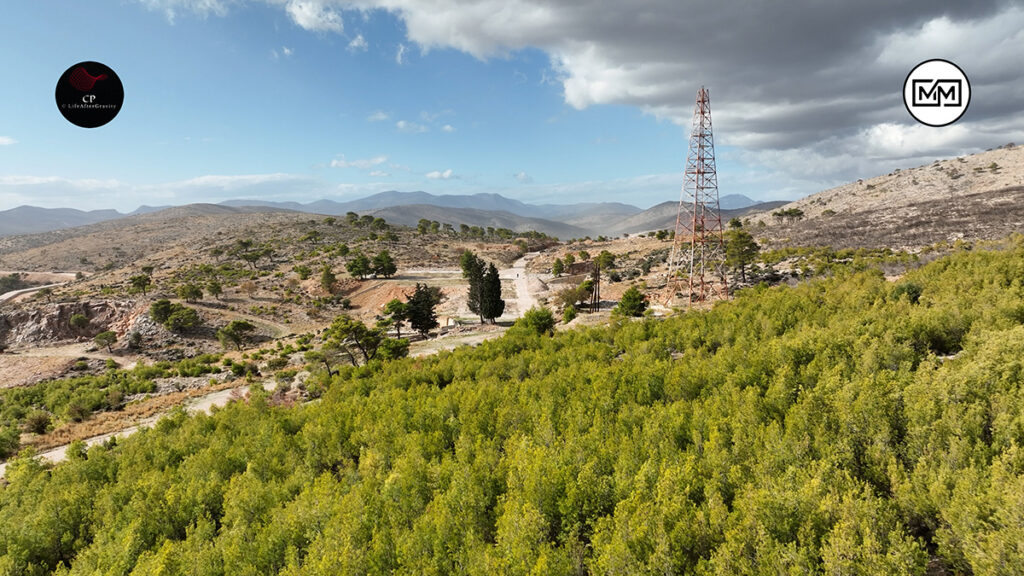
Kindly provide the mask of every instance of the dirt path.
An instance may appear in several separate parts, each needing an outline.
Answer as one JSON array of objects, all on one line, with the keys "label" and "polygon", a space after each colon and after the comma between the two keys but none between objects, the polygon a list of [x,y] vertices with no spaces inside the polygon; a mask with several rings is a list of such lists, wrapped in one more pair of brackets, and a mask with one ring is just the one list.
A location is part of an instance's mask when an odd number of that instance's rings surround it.
[{"label": "dirt path", "polygon": [[[48,284],[22,289],[7,292],[0,295],[0,304],[13,300],[21,296],[30,294],[46,288],[54,288],[76,279],[76,272],[59,272],[45,273],[22,271],[4,271],[0,271],[0,275],[21,274],[29,281],[40,281],[49,282]],[[57,282],[59,279],[64,281]]]},{"label": "dirt path", "polygon": [[[229,310],[225,308],[219,308],[203,306],[202,302],[195,305],[206,311],[224,316],[228,320],[246,320],[252,323],[258,327],[263,326],[270,328],[273,332],[273,337],[278,338],[290,336],[297,333],[296,327],[270,320],[263,317],[233,310]],[[184,301],[178,300],[172,300],[175,302],[180,302],[184,304]]]},{"label": "dirt path", "polygon": [[540,252],[532,252],[526,254],[514,263],[512,267],[499,271],[499,276],[503,279],[512,280],[516,292],[515,305],[515,315],[511,316],[507,314],[503,315],[502,319],[516,319],[522,317],[526,310],[538,305],[536,297],[531,293],[529,281],[533,275],[526,271],[526,267],[529,261],[538,256]]},{"label": "dirt path", "polygon": [[[189,413],[207,413],[215,406],[225,406],[235,395],[247,393],[249,386],[242,386],[235,388],[222,390],[187,400],[182,405]],[[163,414],[144,419],[137,424],[121,430],[92,437],[84,440],[85,444],[90,447],[105,442],[113,437],[124,438],[133,434],[141,428],[153,425]],[[66,459],[67,444],[37,454],[36,458],[49,463],[58,463]],[[263,383],[264,389],[270,391],[276,387],[276,383],[272,380],[268,380]],[[0,463],[0,479],[4,476],[7,463]]]}]

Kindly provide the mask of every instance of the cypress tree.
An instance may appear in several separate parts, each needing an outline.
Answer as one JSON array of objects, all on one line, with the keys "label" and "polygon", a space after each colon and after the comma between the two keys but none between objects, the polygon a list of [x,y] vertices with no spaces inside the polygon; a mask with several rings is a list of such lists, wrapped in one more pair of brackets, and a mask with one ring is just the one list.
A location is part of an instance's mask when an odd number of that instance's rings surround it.
[{"label": "cypress tree", "polygon": [[482,325],[485,320],[483,301],[483,283],[485,268],[485,263],[472,252],[467,250],[462,255],[460,259],[460,263],[463,273],[463,277],[469,281],[468,306],[471,311],[479,316]]},{"label": "cypress tree", "polygon": [[505,306],[505,302],[501,298],[501,283],[498,271],[493,263],[489,263],[487,270],[483,275],[481,283],[481,308],[480,313],[482,317],[492,322],[503,313]]}]

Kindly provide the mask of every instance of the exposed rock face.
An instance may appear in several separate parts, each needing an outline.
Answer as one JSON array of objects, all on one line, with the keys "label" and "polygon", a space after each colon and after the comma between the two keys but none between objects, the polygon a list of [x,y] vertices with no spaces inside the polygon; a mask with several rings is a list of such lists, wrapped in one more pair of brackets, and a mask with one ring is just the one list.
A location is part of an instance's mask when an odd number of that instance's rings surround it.
[{"label": "exposed rock face", "polygon": [[[117,332],[119,337],[123,337],[130,323],[142,310],[135,310],[138,306],[134,301],[98,301],[94,300],[74,303],[54,303],[28,309],[11,310],[0,314],[0,344],[9,347],[22,347],[62,341],[88,339],[103,331],[110,330]],[[85,315],[89,320],[89,325],[79,331],[70,325],[70,318],[78,313]]]}]

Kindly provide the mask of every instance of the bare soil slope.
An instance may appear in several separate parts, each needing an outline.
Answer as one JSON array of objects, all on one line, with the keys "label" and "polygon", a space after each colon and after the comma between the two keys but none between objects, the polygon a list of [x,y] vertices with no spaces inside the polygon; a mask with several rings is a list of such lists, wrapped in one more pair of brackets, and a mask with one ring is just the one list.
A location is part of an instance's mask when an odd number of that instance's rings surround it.
[{"label": "bare soil slope", "polygon": [[1008,145],[991,151],[942,161],[869,179],[861,180],[822,192],[783,206],[780,210],[799,209],[805,214],[802,220],[781,219],[765,214],[753,217],[755,235],[769,239],[772,244],[805,245],[828,245],[836,248],[857,247],[911,248],[960,239],[995,239],[1024,229],[1024,146]]}]

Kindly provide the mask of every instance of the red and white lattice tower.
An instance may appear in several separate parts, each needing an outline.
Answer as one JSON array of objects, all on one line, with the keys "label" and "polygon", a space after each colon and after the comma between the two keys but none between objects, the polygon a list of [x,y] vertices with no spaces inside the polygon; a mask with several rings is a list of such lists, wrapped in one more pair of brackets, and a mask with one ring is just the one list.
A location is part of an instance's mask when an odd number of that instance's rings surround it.
[{"label": "red and white lattice tower", "polygon": [[680,298],[689,305],[728,298],[728,286],[725,274],[725,248],[720,210],[708,89],[703,87],[698,91],[689,144],[689,150],[678,210],[673,248],[669,260],[669,272],[667,286],[668,305]]}]

